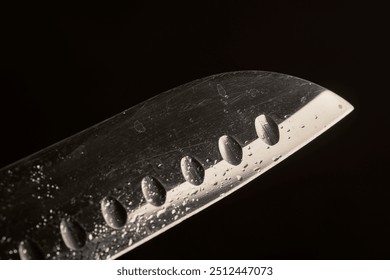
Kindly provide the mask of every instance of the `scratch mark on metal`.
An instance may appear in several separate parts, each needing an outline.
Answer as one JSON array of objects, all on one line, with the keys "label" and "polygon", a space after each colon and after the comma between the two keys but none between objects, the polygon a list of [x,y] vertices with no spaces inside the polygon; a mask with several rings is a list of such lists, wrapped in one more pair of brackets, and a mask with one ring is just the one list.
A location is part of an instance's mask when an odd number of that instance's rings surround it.
[{"label": "scratch mark on metal", "polygon": [[209,100],[207,99],[203,99],[202,101],[198,103],[198,106],[201,106],[202,104],[207,102]]},{"label": "scratch mark on metal", "polygon": [[242,94],[236,96],[230,100],[230,104],[232,104],[238,101],[245,96]]}]

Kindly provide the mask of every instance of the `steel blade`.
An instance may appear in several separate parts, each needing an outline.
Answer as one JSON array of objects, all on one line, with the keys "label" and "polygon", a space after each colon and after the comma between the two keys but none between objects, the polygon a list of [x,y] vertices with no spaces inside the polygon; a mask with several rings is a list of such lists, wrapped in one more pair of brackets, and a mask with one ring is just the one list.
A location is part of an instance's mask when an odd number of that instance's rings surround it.
[{"label": "steel blade", "polygon": [[172,227],[240,188],[292,154],[346,116],[353,108],[349,103],[334,93],[309,81],[283,74],[257,71],[246,71],[221,74],[201,79],[160,94],[105,121],[0,170],[0,258],[5,259],[31,259],[35,258],[56,259],[99,259],[116,258]]}]

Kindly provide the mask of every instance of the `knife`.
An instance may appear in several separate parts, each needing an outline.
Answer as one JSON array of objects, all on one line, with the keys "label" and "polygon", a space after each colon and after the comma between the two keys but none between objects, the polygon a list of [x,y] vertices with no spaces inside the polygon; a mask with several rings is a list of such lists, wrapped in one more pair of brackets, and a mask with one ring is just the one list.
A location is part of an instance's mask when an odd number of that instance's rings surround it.
[{"label": "knife", "polygon": [[314,83],[292,76],[278,73],[259,71],[243,71],[219,74],[194,81],[160,94],[79,133],[1,169],[0,174],[0,259],[114,259],[169,229],[235,191],[285,159],[343,118],[354,109],[351,104],[336,94]]}]

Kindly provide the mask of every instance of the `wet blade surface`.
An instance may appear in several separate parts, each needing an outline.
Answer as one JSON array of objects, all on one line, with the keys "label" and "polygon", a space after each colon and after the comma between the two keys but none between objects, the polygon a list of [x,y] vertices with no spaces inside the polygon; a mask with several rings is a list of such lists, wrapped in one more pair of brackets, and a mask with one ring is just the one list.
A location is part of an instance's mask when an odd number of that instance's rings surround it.
[{"label": "wet blade surface", "polygon": [[49,259],[98,259],[115,258],[175,225],[241,187],[293,153],[352,111],[353,107],[337,95],[313,83],[287,75],[267,72],[252,71],[220,74],[192,82],[161,94],[78,134],[0,170],[0,255],[2,259],[32,258],[37,255]]}]

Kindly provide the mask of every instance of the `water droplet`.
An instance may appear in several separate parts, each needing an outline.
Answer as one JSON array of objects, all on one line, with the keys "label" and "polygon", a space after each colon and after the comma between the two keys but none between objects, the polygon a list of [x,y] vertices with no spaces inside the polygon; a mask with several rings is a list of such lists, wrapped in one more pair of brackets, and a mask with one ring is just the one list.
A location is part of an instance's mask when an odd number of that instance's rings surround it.
[{"label": "water droplet", "polygon": [[160,210],[156,213],[156,217],[158,218],[166,212],[166,208],[164,208]]},{"label": "water droplet", "polygon": [[236,177],[238,181],[242,181],[242,176],[238,175]]},{"label": "water droplet", "polygon": [[193,184],[194,185],[199,185],[203,183],[204,177],[205,172],[204,169],[199,162],[195,159],[189,156],[186,156],[182,158],[181,163],[181,170],[185,180]]},{"label": "water droplet", "polygon": [[198,189],[194,189],[188,194],[192,196],[193,195],[197,194],[199,190]]},{"label": "water droplet", "polygon": [[263,140],[266,144],[271,145],[275,145],[279,140],[279,131],[278,126],[274,121],[273,119],[269,117],[264,115],[261,115],[255,119],[255,126],[258,137]]},{"label": "water droplet", "polygon": [[242,149],[241,147],[235,139],[229,136],[225,135],[219,138],[219,142],[218,144],[220,153],[223,159],[229,163],[233,165],[237,165],[241,163],[242,159]]},{"label": "water droplet", "polygon": [[276,161],[280,159],[282,155],[277,155],[279,156],[275,156],[271,159],[274,161]]},{"label": "water droplet", "polygon": [[62,220],[60,224],[60,230],[62,238],[65,244],[69,249],[76,250],[81,248],[85,245],[86,239],[86,234],[84,230],[80,225],[79,223],[68,218]]},{"label": "water droplet", "polygon": [[126,210],[122,204],[114,198],[109,196],[104,198],[103,198],[101,202],[101,209],[104,219],[109,226],[115,229],[118,229],[123,227],[126,223],[127,218],[127,214]]},{"label": "water droplet", "polygon": [[147,202],[155,206],[160,206],[164,204],[166,199],[166,190],[158,180],[150,176],[147,176],[142,179],[141,185],[143,194]]},{"label": "water droplet", "polygon": [[24,240],[19,243],[18,252],[19,250],[19,255],[22,260],[39,260],[44,259],[44,256],[37,244],[30,240]]}]

